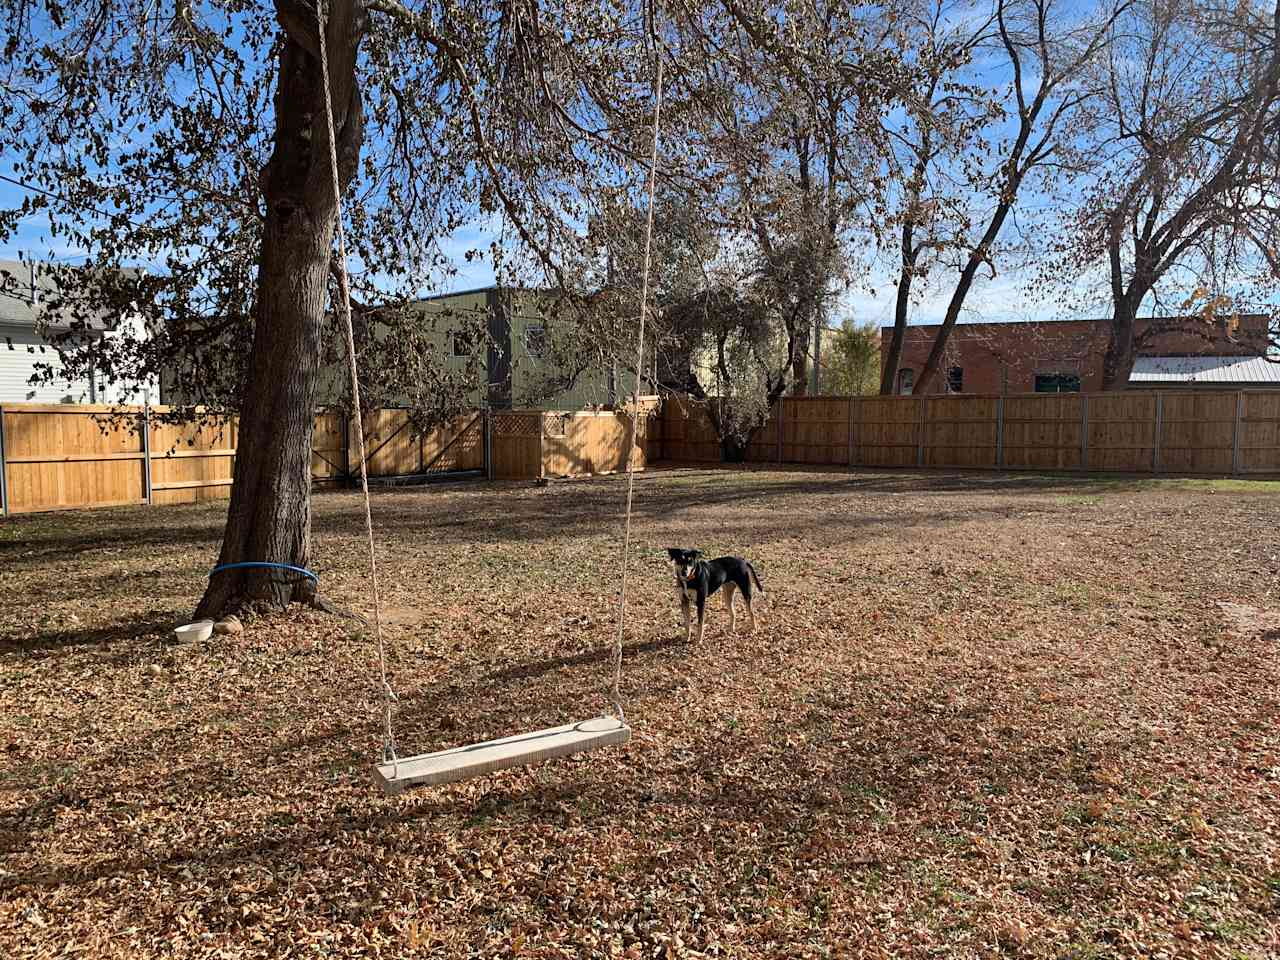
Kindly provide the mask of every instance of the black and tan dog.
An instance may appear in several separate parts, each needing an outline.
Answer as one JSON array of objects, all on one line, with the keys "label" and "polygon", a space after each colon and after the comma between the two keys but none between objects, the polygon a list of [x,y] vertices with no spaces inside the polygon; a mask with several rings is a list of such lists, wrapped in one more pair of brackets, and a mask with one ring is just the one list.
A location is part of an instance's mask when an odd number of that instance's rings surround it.
[{"label": "black and tan dog", "polygon": [[744,599],[749,619],[749,631],[754,631],[756,619],[753,603],[755,588],[764,593],[763,585],[750,562],[740,557],[727,556],[703,561],[701,551],[676,548],[666,548],[676,575],[676,583],[684,618],[687,643],[691,632],[691,603],[697,603],[697,640],[701,642],[705,619],[705,607],[707,599],[722,588],[724,601],[730,616],[730,632],[736,631],[735,592],[740,591]]}]

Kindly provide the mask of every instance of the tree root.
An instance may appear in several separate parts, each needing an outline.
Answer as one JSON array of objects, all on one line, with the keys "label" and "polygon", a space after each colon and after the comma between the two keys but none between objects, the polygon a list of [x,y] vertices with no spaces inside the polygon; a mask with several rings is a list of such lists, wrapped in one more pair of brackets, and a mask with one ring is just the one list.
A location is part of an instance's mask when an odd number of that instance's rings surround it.
[{"label": "tree root", "polygon": [[312,608],[329,614],[356,621],[366,626],[370,623],[368,618],[358,613],[341,608],[314,593],[307,601]]}]

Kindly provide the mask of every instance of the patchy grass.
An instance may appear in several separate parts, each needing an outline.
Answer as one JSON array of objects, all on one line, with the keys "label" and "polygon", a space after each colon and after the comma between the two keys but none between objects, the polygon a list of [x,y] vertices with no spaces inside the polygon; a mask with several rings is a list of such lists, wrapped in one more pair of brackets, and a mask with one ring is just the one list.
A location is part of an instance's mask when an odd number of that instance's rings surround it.
[{"label": "patchy grass", "polygon": [[[374,646],[344,623],[308,611],[250,624],[243,638],[172,647],[167,631],[196,601],[220,534],[223,504],[49,515],[0,522],[0,957],[130,957],[588,957],[1275,957],[1280,950],[1280,667],[1274,489],[1162,481],[1136,483],[1031,477],[680,470],[640,478],[623,693],[636,736],[628,746],[390,800],[373,789],[368,768],[380,746]],[[475,485],[378,493],[375,506],[401,747],[423,751],[590,715],[605,706],[623,484],[613,479],[546,487]],[[770,595],[756,635],[727,638],[718,601],[703,645],[684,645],[661,548],[675,544],[748,554]],[[314,565],[330,598],[369,611],[358,497],[337,492],[315,498]]]},{"label": "patchy grass", "polygon": [[1089,481],[1113,487],[1152,491],[1164,490],[1170,491],[1233,492],[1265,494],[1280,493],[1280,480],[1270,479],[1224,478],[1134,477],[1130,476],[1104,477]]}]

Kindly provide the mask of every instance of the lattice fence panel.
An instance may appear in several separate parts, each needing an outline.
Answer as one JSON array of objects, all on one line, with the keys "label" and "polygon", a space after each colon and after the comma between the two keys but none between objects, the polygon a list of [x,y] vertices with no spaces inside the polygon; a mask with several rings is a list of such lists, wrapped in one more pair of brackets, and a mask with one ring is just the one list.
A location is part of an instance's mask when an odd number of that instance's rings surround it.
[{"label": "lattice fence panel", "polygon": [[542,414],[492,414],[491,419],[491,431],[495,437],[538,437],[542,435]]}]

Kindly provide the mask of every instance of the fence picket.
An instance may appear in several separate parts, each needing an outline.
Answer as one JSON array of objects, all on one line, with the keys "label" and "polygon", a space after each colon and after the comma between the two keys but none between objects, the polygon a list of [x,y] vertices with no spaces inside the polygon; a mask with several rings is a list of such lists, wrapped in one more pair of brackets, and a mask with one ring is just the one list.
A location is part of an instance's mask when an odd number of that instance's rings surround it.
[{"label": "fence picket", "polygon": [[[795,459],[809,462],[891,467],[921,466],[1090,471],[1192,472],[1207,475],[1264,472],[1280,461],[1280,391],[1249,391],[1249,402],[1259,404],[1259,416],[1244,417],[1245,394],[1237,395],[1235,420],[1212,413],[1220,404],[1221,390],[1150,391],[1095,394],[951,395],[944,397],[789,397],[778,407],[776,436],[750,448],[748,462],[780,461],[784,450],[796,450]],[[663,458],[675,462],[708,462],[720,458],[715,433],[694,404],[672,399],[663,410],[663,428],[668,440]],[[831,400],[845,401],[843,437],[831,418]]]}]

